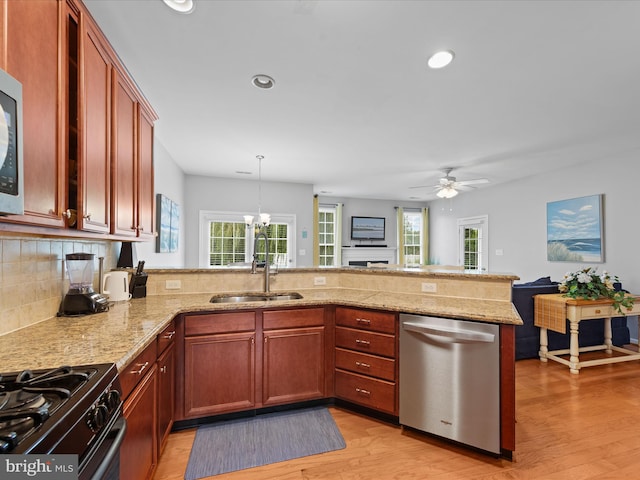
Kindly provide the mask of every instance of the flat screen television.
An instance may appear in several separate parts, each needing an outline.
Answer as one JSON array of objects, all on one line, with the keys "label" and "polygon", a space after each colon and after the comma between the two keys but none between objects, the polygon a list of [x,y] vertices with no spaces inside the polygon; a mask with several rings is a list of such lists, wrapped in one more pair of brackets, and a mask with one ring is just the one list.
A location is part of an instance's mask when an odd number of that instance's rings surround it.
[{"label": "flat screen television", "polygon": [[351,219],[351,240],[385,240],[385,217],[374,217],[352,216]]}]

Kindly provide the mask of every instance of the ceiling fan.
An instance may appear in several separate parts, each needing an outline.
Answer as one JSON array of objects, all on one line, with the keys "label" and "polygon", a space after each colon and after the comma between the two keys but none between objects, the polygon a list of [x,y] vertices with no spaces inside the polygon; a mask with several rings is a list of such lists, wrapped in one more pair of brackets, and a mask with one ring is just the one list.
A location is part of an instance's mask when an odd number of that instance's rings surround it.
[{"label": "ceiling fan", "polygon": [[[454,168],[448,167],[443,170],[445,176],[439,179],[439,183],[431,186],[437,190],[436,195],[440,198],[451,198],[455,196],[459,193],[458,190],[466,190],[472,188],[476,188],[473,185],[489,183],[489,180],[485,178],[461,181],[457,181],[456,178],[450,175]],[[409,187],[412,188],[424,188],[430,186],[424,185],[422,186]]]}]

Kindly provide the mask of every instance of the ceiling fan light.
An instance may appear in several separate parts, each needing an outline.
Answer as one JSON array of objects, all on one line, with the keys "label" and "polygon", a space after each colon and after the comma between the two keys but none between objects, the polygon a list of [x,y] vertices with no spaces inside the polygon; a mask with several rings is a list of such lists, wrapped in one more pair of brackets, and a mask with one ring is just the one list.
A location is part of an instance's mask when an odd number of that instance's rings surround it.
[{"label": "ceiling fan light", "polygon": [[429,67],[433,69],[437,69],[442,68],[450,64],[454,58],[454,52],[449,50],[441,51],[435,53],[428,59],[427,63]]},{"label": "ceiling fan light", "polygon": [[195,8],[194,0],[163,0],[166,5],[175,11],[179,13],[188,14],[192,13]]},{"label": "ceiling fan light", "polygon": [[455,197],[458,193],[458,191],[451,187],[446,187],[438,191],[436,195],[440,198],[451,198]]}]

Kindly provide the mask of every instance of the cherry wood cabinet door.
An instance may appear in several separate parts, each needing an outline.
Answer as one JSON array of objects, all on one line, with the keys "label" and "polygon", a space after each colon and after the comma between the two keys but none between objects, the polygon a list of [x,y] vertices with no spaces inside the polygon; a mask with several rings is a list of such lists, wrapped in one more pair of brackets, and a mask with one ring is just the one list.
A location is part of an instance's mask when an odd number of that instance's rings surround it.
[{"label": "cherry wood cabinet door", "polygon": [[152,478],[157,464],[158,453],[157,448],[157,368],[154,363],[150,370],[129,396],[124,403],[123,413],[127,421],[127,431],[123,442],[120,448],[120,478],[143,480]]},{"label": "cherry wood cabinet door", "polygon": [[81,45],[80,49],[81,69],[80,113],[82,126],[80,134],[81,152],[79,165],[80,177],[78,188],[78,229],[109,234],[110,222],[110,186],[111,86],[111,76],[112,64],[105,48],[101,42],[101,37],[85,17],[81,17]]},{"label": "cherry wood cabinet door", "polygon": [[324,347],[325,343],[324,326],[314,327],[264,331],[263,360],[263,406],[290,403],[306,400],[321,398],[325,396],[324,388],[325,372]]},{"label": "cherry wood cabinet door", "polygon": [[173,424],[173,417],[175,393],[175,359],[176,351],[174,342],[173,341],[159,357],[157,361],[158,367],[158,455],[160,455]]},{"label": "cherry wood cabinet door", "polygon": [[184,415],[191,418],[250,409],[255,407],[255,332],[220,334],[191,337],[186,337],[184,341]]},{"label": "cherry wood cabinet door", "polygon": [[24,215],[14,215],[2,219],[13,222],[52,227],[65,227],[65,222],[61,214],[66,208],[66,163],[64,157],[64,147],[63,108],[66,104],[65,85],[65,64],[62,58],[65,23],[63,19],[64,3],[56,0],[20,1],[0,1],[3,19],[0,46],[0,66],[21,83],[23,91],[23,138],[24,160]]},{"label": "cherry wood cabinet door", "polygon": [[150,238],[154,236],[155,228],[155,201],[154,178],[154,153],[153,149],[154,129],[154,121],[146,112],[142,107],[139,107],[138,126],[138,163],[137,186],[138,190],[137,203],[137,235],[142,238],[146,237]]},{"label": "cherry wood cabinet door", "polygon": [[129,85],[127,79],[114,70],[113,80],[113,106],[112,113],[113,117],[112,132],[112,229],[111,233],[135,237],[137,233],[136,200],[138,195],[136,178],[137,144],[137,126],[138,104],[133,90]]}]

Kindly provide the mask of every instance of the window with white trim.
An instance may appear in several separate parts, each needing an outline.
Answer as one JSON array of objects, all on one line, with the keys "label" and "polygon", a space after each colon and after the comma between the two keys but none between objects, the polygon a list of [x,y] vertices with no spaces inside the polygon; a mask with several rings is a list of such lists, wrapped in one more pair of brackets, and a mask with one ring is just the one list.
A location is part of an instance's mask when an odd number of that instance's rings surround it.
[{"label": "window with white trim", "polygon": [[483,216],[459,219],[458,221],[459,239],[459,264],[464,266],[464,269],[486,271],[488,268],[488,216]]},{"label": "window with white trim", "polygon": [[318,211],[319,263],[320,266],[335,266],[337,263],[337,252],[338,246],[337,229],[336,220],[337,222],[336,206],[320,206]]},{"label": "window with white trim", "polygon": [[[248,227],[244,222],[243,213],[206,211],[200,211],[200,232],[199,261],[200,267],[223,267],[249,263],[253,260],[253,248],[256,231],[253,227]],[[295,215],[272,215],[270,225],[266,228],[269,239],[270,264],[282,267],[295,266]],[[258,262],[264,262],[265,242],[260,239],[257,243]]]},{"label": "window with white trim", "polygon": [[405,209],[403,212],[403,224],[402,228],[403,242],[404,265],[409,266],[420,266],[422,257],[421,253],[424,246],[422,245],[423,233],[423,216],[421,210],[409,210]]}]

